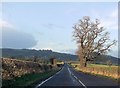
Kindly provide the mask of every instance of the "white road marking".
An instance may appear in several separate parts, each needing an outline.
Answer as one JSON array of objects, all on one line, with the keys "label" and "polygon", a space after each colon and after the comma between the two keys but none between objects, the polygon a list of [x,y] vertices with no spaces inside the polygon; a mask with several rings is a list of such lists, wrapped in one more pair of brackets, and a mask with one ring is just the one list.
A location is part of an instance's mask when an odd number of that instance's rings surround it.
[{"label": "white road marking", "polygon": [[78,79],[75,75],[73,76],[77,79]]},{"label": "white road marking", "polygon": [[54,75],[43,81],[34,88],[38,88],[39,87],[52,78],[56,75],[60,73],[63,69],[63,67],[61,70]]},{"label": "white road marking", "polygon": [[43,84],[47,81],[51,79],[53,76],[50,77],[44,81],[41,82],[37,87],[41,86]]},{"label": "white road marking", "polygon": [[73,77],[77,80],[78,80],[79,83],[83,85],[81,86],[85,86],[83,87],[87,88],[84,83],[80,80],[70,71],[69,67],[68,66],[68,70],[71,75],[73,75]]},{"label": "white road marking", "polygon": [[62,70],[62,68],[60,71],[55,74],[55,75],[60,73]]},{"label": "white road marking", "polygon": [[79,82],[86,88],[87,88],[80,79]]},{"label": "white road marking", "polygon": [[71,72],[68,66],[68,70],[71,75]]},{"label": "white road marking", "polygon": [[[36,87],[34,88],[38,88],[39,87],[52,78],[56,75],[60,73],[63,69],[63,67],[61,70],[54,75],[50,77],[44,81],[43,81]],[[84,83],[80,80],[70,71],[69,67],[68,66],[68,70],[71,75],[73,75],[74,78],[79,81],[80,85],[81,83],[83,87],[84,86],[86,88],[87,88]]]}]

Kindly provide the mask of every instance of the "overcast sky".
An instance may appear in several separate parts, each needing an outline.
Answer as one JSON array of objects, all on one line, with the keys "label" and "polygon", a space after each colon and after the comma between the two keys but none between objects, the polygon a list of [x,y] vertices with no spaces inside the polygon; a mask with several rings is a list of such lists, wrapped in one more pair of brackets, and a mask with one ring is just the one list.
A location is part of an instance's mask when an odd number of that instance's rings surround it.
[{"label": "overcast sky", "polygon": [[[0,30],[2,30],[2,38],[3,38],[2,42],[3,46],[0,45],[1,47],[8,48],[23,48],[42,49],[51,49],[55,51],[71,53],[74,53],[77,48],[77,46],[75,42],[72,37],[73,28],[72,28],[75,23],[84,16],[89,16],[93,20],[97,18],[100,19],[100,20],[102,24],[110,34],[112,40],[114,39],[118,40],[118,11],[118,3],[116,2],[112,3],[108,2],[98,3],[93,2],[87,3],[88,2],[82,3],[83,2],[75,3],[64,3],[66,2],[60,3],[52,3],[54,2],[49,3],[35,2],[37,3],[29,2],[20,2],[22,3],[16,2],[10,3],[3,3],[2,9],[1,13],[0,18],[3,18],[0,21]],[[118,47],[114,46],[111,51],[110,54],[114,56],[117,56]]]}]

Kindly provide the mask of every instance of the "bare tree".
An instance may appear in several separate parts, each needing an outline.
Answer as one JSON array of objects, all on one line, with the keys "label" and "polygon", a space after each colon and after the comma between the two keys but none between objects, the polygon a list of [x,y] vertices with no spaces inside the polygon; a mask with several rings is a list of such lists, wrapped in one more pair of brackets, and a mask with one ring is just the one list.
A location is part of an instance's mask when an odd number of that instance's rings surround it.
[{"label": "bare tree", "polygon": [[109,34],[107,31],[106,33],[104,27],[100,26],[100,23],[98,19],[96,19],[93,23],[90,19],[90,17],[86,16],[84,17],[82,18],[84,19],[78,20],[80,21],[76,24],[75,24],[73,28],[74,28],[73,36],[76,41],[78,45],[78,49],[77,53],[80,59],[80,65],[84,67],[88,66],[87,65],[87,61],[91,61],[99,55],[107,53],[109,51],[110,51],[111,46],[115,44],[116,42],[116,40],[114,40],[111,42],[109,42],[110,38],[109,40]]}]

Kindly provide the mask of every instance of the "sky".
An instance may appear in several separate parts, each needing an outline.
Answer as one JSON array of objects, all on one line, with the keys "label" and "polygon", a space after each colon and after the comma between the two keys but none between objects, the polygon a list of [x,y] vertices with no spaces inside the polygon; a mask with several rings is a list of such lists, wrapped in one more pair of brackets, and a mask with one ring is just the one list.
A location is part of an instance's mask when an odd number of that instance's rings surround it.
[{"label": "sky", "polygon": [[[74,54],[77,48],[77,45],[75,41],[73,41],[72,32],[73,34],[74,29],[72,28],[76,22],[77,23],[84,16],[89,16],[93,22],[96,18],[100,20],[102,26],[106,27],[106,31],[110,32],[110,36],[111,40],[115,39],[118,40],[118,3],[116,2],[98,2],[70,2],[55,2],[28,2],[6,2],[2,3],[2,8],[0,11],[0,19],[0,29],[2,33],[2,44],[0,44],[0,47],[7,48],[23,49],[24,48],[35,49],[39,50],[40,49],[50,49],[54,51],[69,53],[70,53]],[[118,56],[118,46],[116,45],[111,48],[112,51],[109,53],[113,56]]]}]

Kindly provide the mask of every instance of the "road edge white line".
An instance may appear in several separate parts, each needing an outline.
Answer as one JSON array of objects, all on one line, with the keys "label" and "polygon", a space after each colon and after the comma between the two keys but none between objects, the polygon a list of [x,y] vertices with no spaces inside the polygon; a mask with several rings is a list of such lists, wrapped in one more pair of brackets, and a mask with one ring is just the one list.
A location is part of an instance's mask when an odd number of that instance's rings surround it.
[{"label": "road edge white line", "polygon": [[35,88],[39,87],[47,81],[51,79],[53,76],[50,77],[44,81],[43,81]]},{"label": "road edge white line", "polygon": [[54,78],[52,77],[60,73],[63,69],[63,66],[62,69],[52,76],[47,79],[43,81],[34,88],[38,88],[39,87],[52,78]]}]

